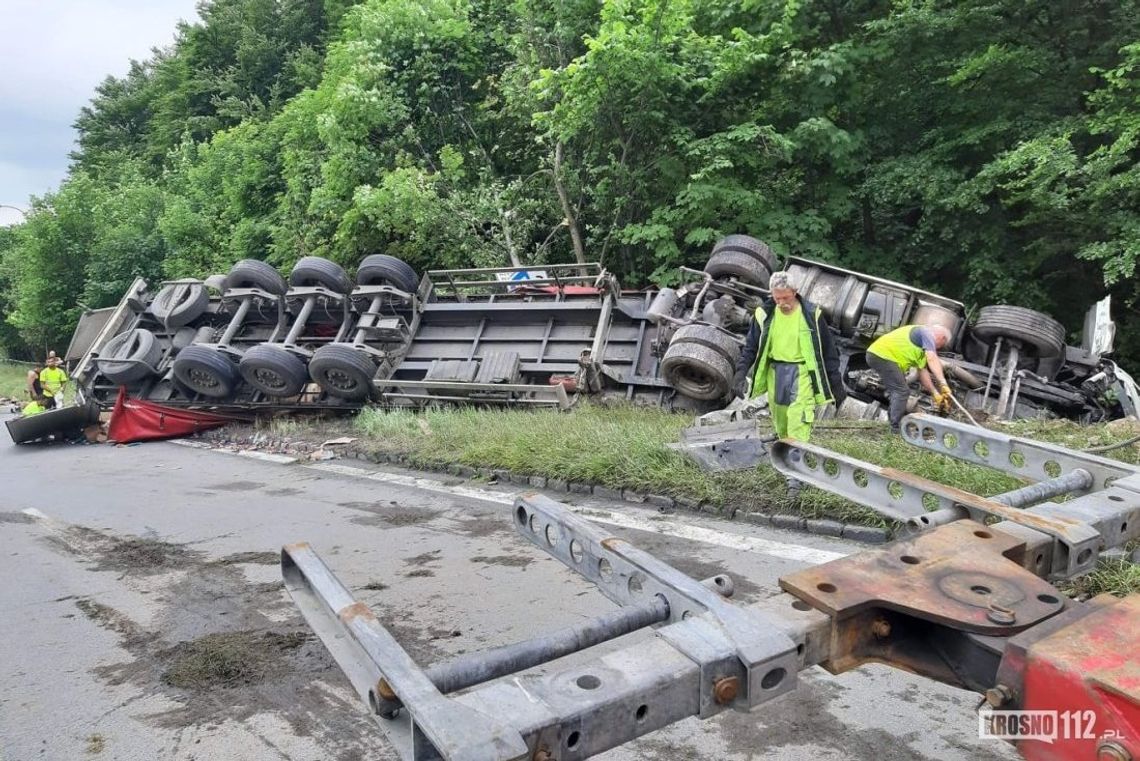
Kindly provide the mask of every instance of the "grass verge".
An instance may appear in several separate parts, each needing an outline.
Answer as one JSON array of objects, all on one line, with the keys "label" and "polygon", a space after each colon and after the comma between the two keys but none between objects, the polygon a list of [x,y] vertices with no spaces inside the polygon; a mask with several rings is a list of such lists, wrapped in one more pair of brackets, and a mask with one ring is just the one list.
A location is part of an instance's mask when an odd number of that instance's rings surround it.
[{"label": "grass verge", "polygon": [[[828,518],[882,528],[889,523],[875,513],[828,492],[805,488],[798,504],[788,502],[783,476],[766,465],[747,471],[708,473],[664,445],[677,441],[681,430],[692,424],[692,417],[643,407],[584,405],[569,414],[548,410],[435,409],[420,413],[365,409],[353,423],[368,449],[406,455],[419,465],[432,466],[451,463],[530,474],[708,502],[728,511],[793,512],[808,518]],[[824,447],[887,467],[897,468],[978,494],[991,495],[1020,486],[1019,480],[992,470],[912,447],[877,424],[853,425],[848,421],[818,426],[812,440]],[[1083,427],[1066,421],[1012,423],[1001,430],[1081,449],[1121,441],[1140,430],[1134,422]],[[1139,449],[1133,445],[1104,454],[1136,463]]]}]

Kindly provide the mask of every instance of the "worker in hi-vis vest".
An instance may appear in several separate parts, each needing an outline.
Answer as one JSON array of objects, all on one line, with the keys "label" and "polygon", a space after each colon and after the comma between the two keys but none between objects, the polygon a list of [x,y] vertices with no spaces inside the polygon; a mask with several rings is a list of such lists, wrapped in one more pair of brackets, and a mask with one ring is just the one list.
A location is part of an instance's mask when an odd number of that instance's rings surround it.
[{"label": "worker in hi-vis vest", "polygon": [[810,436],[818,407],[833,402],[838,406],[846,396],[839,371],[839,356],[830,330],[821,310],[811,302],[800,297],[789,274],[783,271],[772,274],[769,284],[771,298],[756,309],[737,368],[733,392],[745,399],[766,393],[774,429],[778,437],[806,441]]},{"label": "worker in hi-vis vest", "polygon": [[952,396],[937,352],[948,344],[951,338],[950,331],[943,326],[905,325],[887,333],[877,339],[867,348],[867,365],[879,375],[889,395],[889,419],[892,432],[899,432],[901,419],[905,415],[910,393],[905,374],[912,368],[917,368],[920,384],[932,397],[939,412],[946,415],[950,410]]}]

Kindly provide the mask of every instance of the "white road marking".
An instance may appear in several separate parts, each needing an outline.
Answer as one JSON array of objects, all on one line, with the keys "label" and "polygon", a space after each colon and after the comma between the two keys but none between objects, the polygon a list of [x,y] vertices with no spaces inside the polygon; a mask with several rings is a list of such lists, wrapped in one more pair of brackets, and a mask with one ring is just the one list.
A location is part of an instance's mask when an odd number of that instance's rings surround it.
[{"label": "white road marking", "polygon": [[[590,507],[570,506],[572,511],[594,522],[658,534],[811,564],[825,563],[848,554],[738,534],[662,519],[649,511],[632,508],[618,512]],[[310,469],[476,499],[512,506],[519,493],[487,490],[460,485],[450,486],[438,480],[363,469],[338,463],[328,462],[308,464],[302,466]],[[636,512],[646,513],[644,517]]]},{"label": "white road marking", "polygon": [[251,459],[280,464],[291,464],[297,462],[298,458],[290,456],[263,452],[255,450],[236,450],[224,448],[217,448],[205,443],[179,439],[166,440],[166,443],[191,448],[202,449],[245,457]]}]

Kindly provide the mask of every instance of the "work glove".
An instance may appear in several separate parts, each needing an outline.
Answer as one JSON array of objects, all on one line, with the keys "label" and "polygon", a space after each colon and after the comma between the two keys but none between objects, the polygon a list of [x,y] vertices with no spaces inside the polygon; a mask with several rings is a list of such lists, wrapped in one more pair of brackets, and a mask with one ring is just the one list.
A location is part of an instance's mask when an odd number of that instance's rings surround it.
[{"label": "work glove", "polygon": [[941,395],[949,399],[952,396],[950,387],[946,384],[943,384],[939,390]]},{"label": "work glove", "polygon": [[944,417],[948,416],[951,412],[951,396],[947,393],[936,393],[933,398],[937,414]]},{"label": "work glove", "polygon": [[748,399],[748,390],[747,375],[745,370],[738,370],[733,378],[732,391],[735,397],[743,399]]}]

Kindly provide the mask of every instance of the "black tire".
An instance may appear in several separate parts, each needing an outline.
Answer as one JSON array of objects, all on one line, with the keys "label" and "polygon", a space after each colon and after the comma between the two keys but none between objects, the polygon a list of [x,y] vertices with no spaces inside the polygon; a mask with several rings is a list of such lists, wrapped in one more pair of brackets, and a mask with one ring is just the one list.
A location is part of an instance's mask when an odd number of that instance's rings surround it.
[{"label": "black tire", "polygon": [[232,395],[240,379],[238,368],[231,359],[214,348],[206,346],[192,345],[182,350],[175,359],[173,365],[173,373],[176,379],[193,392],[213,398],[222,399]]},{"label": "black tire", "polygon": [[372,358],[348,345],[329,344],[317,349],[310,361],[308,369],[310,377],[328,394],[350,401],[361,401],[371,398],[373,391],[372,381],[378,367]]},{"label": "black tire", "polygon": [[189,324],[204,313],[209,303],[209,295],[205,285],[198,283],[173,283],[163,287],[154,298],[149,308],[150,313],[167,328],[178,328]]},{"label": "black tire", "polygon": [[717,242],[712,249],[711,255],[714,256],[723,251],[733,251],[743,253],[755,259],[763,264],[769,272],[774,272],[777,268],[777,259],[767,244],[755,238],[745,235],[729,235]]},{"label": "black tire", "polygon": [[664,379],[682,395],[699,400],[713,400],[722,398],[729,392],[735,371],[734,365],[719,352],[704,345],[686,342],[671,344],[662,361],[661,369]]},{"label": "black tire", "polygon": [[298,395],[309,381],[308,371],[302,360],[281,346],[269,344],[259,344],[246,351],[239,363],[240,374],[249,385],[271,397],[290,397]]},{"label": "black tire", "polygon": [[742,347],[734,338],[725,332],[710,325],[690,324],[679,328],[671,339],[670,346],[680,343],[689,343],[705,346],[716,351],[735,366]]},{"label": "black tire", "polygon": [[1041,358],[1061,356],[1064,352],[1066,331],[1060,323],[1047,315],[1036,311],[1016,306],[997,305],[984,307],[980,310],[972,330],[974,334],[992,346],[998,337],[1020,341],[1024,351]]},{"label": "black tire", "polygon": [[278,271],[270,265],[262,261],[250,259],[246,259],[238,262],[233,266],[223,282],[223,290],[227,291],[234,288],[258,288],[274,295],[283,295],[287,290],[287,284]]},{"label": "black tire", "polygon": [[374,254],[365,258],[358,267],[357,276],[357,284],[362,286],[377,285],[390,285],[400,290],[411,293],[416,291],[420,280],[412,267],[401,260],[397,258],[382,254]]},{"label": "black tire", "polygon": [[353,286],[352,282],[342,267],[334,262],[320,257],[307,256],[302,258],[294,265],[289,278],[290,285],[297,287],[305,287],[320,286],[339,294],[346,294],[352,291]]},{"label": "black tire", "polygon": [[[108,380],[119,385],[129,385],[152,375],[152,370],[161,358],[163,348],[152,332],[145,329],[138,328],[118,335],[109,340],[99,355],[98,369]],[[105,361],[107,360],[131,360],[122,362]]]},{"label": "black tire", "polygon": [[771,275],[771,271],[766,264],[749,254],[738,251],[724,250],[712,255],[703,270],[715,279],[735,277],[742,282],[766,289]]}]

